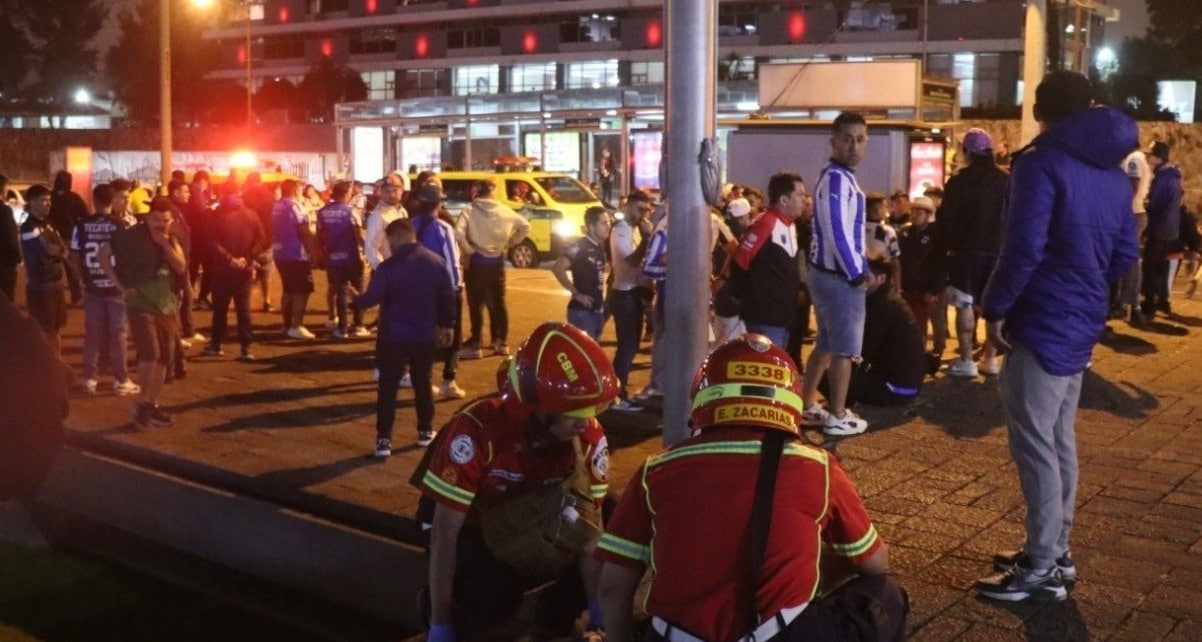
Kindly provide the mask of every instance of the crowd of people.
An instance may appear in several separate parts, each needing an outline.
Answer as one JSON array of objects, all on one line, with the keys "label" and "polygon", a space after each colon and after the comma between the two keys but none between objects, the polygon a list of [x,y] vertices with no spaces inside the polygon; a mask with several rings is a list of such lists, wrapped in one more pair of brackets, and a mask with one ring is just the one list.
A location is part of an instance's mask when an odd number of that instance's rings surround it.
[{"label": "crowd of people", "polygon": [[[207,340],[204,355],[221,357],[230,301],[236,309],[241,359],[251,360],[250,291],[274,269],[282,283],[280,332],[298,342],[315,337],[302,323],[317,268],[329,279],[328,326],[335,340],[370,337],[363,310],[380,306],[375,338],[378,369],[376,458],[391,455],[398,387],[415,389],[417,444],[429,449],[410,481],[423,492],[419,517],[429,528],[428,640],[449,642],[513,615],[527,590],[543,584],[536,622],[552,635],[569,631],[583,614],[586,629],[618,641],[902,639],[908,608],[906,593],[888,574],[888,550],[837,457],[801,438],[807,426],[841,438],[869,429],[852,406],[912,404],[941,364],[953,306],[958,353],[946,367],[950,377],[996,375],[1027,513],[1024,544],[989,561],[996,571],[975,583],[981,596],[1004,601],[1063,600],[1077,575],[1069,544],[1077,481],[1074,421],[1084,371],[1108,317],[1122,314],[1134,325],[1170,311],[1167,293],[1174,243],[1198,242],[1183,231],[1181,176],[1162,141],[1141,153],[1135,123],[1114,109],[1091,106],[1089,81],[1077,73],[1054,72],[1035,91],[1041,135],[999,166],[1000,146],[986,130],[970,129],[959,143],[965,165],[944,185],[917,196],[864,192],[854,170],[870,151],[870,127],[862,115],[846,111],[832,122],[829,160],[810,187],[799,172],[778,172],[763,189],[733,186],[712,218],[714,348],[697,371],[691,391],[690,438],[645,461],[618,500],[608,496],[609,446],[598,416],[608,409],[631,412],[662,390],[669,206],[639,189],[586,213],[584,234],[551,268],[569,297],[564,322],[546,322],[510,351],[503,257],[530,232],[528,222],[495,199],[496,182],[481,180],[460,217],[448,215],[438,175],[393,173],[376,184],[369,201],[360,185],[337,181],[324,196],[286,179],[275,196],[257,179],[214,192],[207,176],[179,177],[137,213],[126,181],[96,186],[91,213],[64,195],[74,223],[60,225],[53,191],[39,184],[27,192],[30,216],[18,233],[27,275],[26,306],[56,350],[69,298],[85,302],[84,387],[95,394],[99,359],[107,354],[116,394],[135,395],[134,422],[139,427],[172,425],[157,401],[165,379],[186,376],[185,342]],[[466,397],[455,378],[459,360],[482,358],[486,349],[504,358],[494,389],[462,408],[439,430],[433,424],[433,399]],[[641,393],[628,393],[630,370],[650,321],[651,379]],[[633,598],[650,570],[641,630],[633,620]],[[192,310],[213,310],[212,337],[196,334]],[[137,383],[124,369],[127,331],[136,347]],[[611,318],[617,340],[611,356],[597,342]],[[461,338],[465,289],[470,322],[468,339]],[[811,351],[803,360],[811,316],[817,321]],[[483,312],[489,312],[489,343],[484,340]]]}]

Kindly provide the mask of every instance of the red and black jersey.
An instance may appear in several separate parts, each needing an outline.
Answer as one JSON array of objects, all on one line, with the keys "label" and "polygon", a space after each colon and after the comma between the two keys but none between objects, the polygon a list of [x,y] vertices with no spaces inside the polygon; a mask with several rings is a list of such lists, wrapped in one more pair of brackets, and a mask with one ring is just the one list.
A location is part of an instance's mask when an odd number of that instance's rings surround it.
[{"label": "red and black jersey", "polygon": [[[646,601],[646,611],[706,640],[725,642],[746,636],[746,612],[750,579],[750,521],[763,431],[745,428],[711,429],[647,460],[632,479],[606,529],[594,556],[603,561],[638,569],[653,568],[653,577]],[[811,601],[818,593],[821,544],[826,542],[833,551],[858,563],[868,558],[883,545],[846,473],[827,452],[792,440],[786,443],[779,471],[757,600],[762,618]]]}]

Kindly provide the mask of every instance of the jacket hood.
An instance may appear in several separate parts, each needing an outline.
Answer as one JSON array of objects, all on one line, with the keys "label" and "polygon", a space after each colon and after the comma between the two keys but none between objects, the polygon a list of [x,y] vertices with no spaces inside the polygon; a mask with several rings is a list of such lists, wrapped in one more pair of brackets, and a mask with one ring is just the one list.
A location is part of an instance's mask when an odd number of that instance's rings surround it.
[{"label": "jacket hood", "polygon": [[478,198],[472,201],[473,209],[489,218],[497,218],[500,214],[502,205],[498,200],[487,198]]},{"label": "jacket hood", "polygon": [[1121,112],[1109,107],[1095,107],[1075,114],[1047,130],[1033,141],[1034,146],[1045,145],[1059,149],[1088,164],[1101,169],[1117,167],[1138,144],[1138,129],[1135,121]]},{"label": "jacket hood", "polygon": [[1170,163],[1165,163],[1156,169],[1154,173],[1159,174],[1163,173],[1168,174],[1170,178],[1174,178],[1179,181],[1182,179],[1182,170],[1177,166]]}]

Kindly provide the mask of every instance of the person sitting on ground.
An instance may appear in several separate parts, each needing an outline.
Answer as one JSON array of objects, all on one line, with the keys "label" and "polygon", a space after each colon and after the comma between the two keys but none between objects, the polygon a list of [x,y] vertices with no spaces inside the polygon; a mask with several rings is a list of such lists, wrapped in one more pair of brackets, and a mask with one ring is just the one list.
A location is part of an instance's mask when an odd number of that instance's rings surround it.
[{"label": "person sitting on ground", "polygon": [[[914,402],[918,397],[925,374],[937,371],[938,362],[933,356],[926,354],[921,332],[909,307],[900,297],[891,283],[893,269],[886,261],[870,260],[863,342],[862,358],[853,368],[847,397],[849,406],[859,402],[882,406],[906,405]],[[819,392],[828,395],[826,380],[819,383]]]},{"label": "person sitting on ground", "polygon": [[[588,606],[590,630],[602,626],[596,590],[600,564],[590,555],[601,532],[601,511],[608,489],[609,458],[606,437],[595,416],[610,405],[618,395],[617,377],[601,347],[577,327],[550,321],[539,326],[497,372],[498,392],[474,401],[455,414],[438,435],[409,482],[422,490],[418,520],[431,525],[429,552],[430,642],[446,642],[489,629],[511,617],[521,607],[524,591],[550,580],[557,582],[541,591],[537,620],[544,633],[563,635]],[[531,514],[547,515],[546,506],[554,506],[545,522],[531,523]]]},{"label": "person sitting on ground", "polygon": [[[701,365],[692,384],[692,437],[660,455],[652,456],[636,471],[619,502],[594,555],[602,562],[600,589],[607,641],[620,642],[634,640],[632,614],[635,595],[649,566],[653,578],[642,604],[652,619],[643,641],[850,640],[900,641],[905,633],[908,599],[904,590],[889,576],[888,550],[849,478],[833,454],[804,443],[797,434],[802,410],[802,379],[787,353],[762,335],[748,334],[718,346]],[[848,630],[859,632],[854,639],[840,634]]]}]

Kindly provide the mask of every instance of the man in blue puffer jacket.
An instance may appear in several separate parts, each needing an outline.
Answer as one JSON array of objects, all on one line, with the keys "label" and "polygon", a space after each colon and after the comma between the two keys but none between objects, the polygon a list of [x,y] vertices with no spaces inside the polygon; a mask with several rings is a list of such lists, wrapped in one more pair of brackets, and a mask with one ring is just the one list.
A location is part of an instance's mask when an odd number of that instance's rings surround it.
[{"label": "man in blue puffer jacket", "polygon": [[1066,599],[1065,583],[1077,575],[1067,543],[1073,520],[1078,471],[1074,425],[1084,371],[1103,329],[1108,307],[1108,286],[1137,259],[1131,186],[1119,164],[1139,141],[1135,122],[1110,108],[1090,108],[1091,85],[1084,76],[1071,72],[1051,72],[1037,88],[1034,109],[1044,131],[1013,160],[1001,253],[981,301],[990,340],[1009,352],[1000,375],[1001,395],[1007,421],[1010,447],[1027,507],[1025,549],[1014,553],[1001,553],[994,561],[1001,573],[976,582],[982,596],[1007,601]]}]

